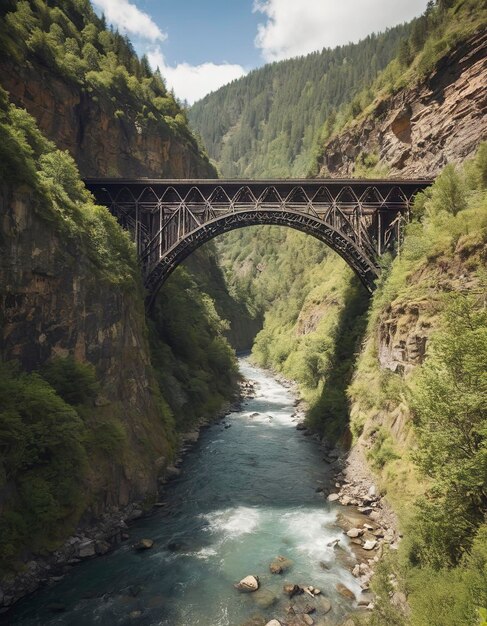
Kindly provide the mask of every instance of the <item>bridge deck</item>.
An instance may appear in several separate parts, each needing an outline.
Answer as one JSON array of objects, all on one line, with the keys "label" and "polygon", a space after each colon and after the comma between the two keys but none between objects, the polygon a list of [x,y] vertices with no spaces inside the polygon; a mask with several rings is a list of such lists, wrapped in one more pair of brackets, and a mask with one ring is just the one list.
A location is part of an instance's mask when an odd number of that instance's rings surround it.
[{"label": "bridge deck", "polygon": [[179,263],[198,247],[215,236],[233,229],[256,224],[283,225],[311,234],[330,246],[348,262],[368,289],[372,290],[380,269],[379,257],[386,251],[393,252],[400,243],[403,226],[408,221],[410,206],[415,194],[432,184],[428,179],[171,179],[135,178],[93,178],[84,180],[86,185],[100,203],[108,207],[123,226],[132,232],[140,258],[145,281],[152,303],[160,286]]}]

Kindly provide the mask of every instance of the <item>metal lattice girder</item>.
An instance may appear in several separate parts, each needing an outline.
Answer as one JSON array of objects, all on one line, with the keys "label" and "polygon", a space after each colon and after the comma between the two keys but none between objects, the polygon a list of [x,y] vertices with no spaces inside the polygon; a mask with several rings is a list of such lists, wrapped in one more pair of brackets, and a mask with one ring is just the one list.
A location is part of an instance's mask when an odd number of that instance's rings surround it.
[{"label": "metal lattice girder", "polygon": [[105,204],[125,228],[133,234],[142,266],[150,306],[166,277],[195,249],[219,234],[248,225],[265,224],[283,225],[311,234],[327,244],[345,259],[358,275],[368,290],[372,291],[379,272],[379,258],[386,251],[393,251],[400,241],[404,224],[408,221],[411,202],[415,194],[431,184],[431,180],[342,180],[338,179],[272,180],[207,180],[92,179],[84,181],[99,203]]}]

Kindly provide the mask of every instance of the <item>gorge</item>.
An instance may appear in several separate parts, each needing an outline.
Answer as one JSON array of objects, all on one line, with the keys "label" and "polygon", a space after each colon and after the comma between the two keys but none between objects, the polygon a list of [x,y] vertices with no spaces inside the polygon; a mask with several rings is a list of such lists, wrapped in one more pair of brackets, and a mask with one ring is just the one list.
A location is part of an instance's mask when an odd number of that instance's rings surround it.
[{"label": "gorge", "polygon": [[[487,607],[485,419],[487,326],[485,314],[487,222],[486,6],[478,0],[442,0],[430,4],[421,17],[358,43],[264,66],[210,94],[187,110],[167,88],[162,75],[134,53],[130,40],[109,27],[86,0],[6,0],[0,9],[0,360],[0,603],[5,623],[143,623],[265,626],[272,618],[284,626],[307,624],[432,626],[483,624]],[[318,240],[286,228],[264,225],[237,229],[201,247],[170,275],[146,316],[141,269],[132,240],[103,206],[98,206],[81,181],[88,178],[214,179],[218,174],[243,179],[301,177],[374,179],[436,178],[410,205],[410,221],[396,246],[380,259],[380,276],[370,297],[345,261]],[[242,384],[234,351],[252,350],[252,362],[241,365],[244,376],[259,380],[256,397],[237,409]],[[254,594],[241,594],[231,586],[249,574],[261,577],[262,587]],[[284,583],[319,587],[321,594],[286,598]],[[281,554],[294,562],[284,576],[269,574],[269,563]],[[280,375],[297,383],[300,424]],[[181,467],[178,456],[204,426],[198,442]],[[130,547],[147,537],[155,546],[140,552]],[[300,605],[315,600],[322,608],[307,612]],[[353,554],[373,541],[372,554]],[[276,381],[257,365],[274,371]]]}]

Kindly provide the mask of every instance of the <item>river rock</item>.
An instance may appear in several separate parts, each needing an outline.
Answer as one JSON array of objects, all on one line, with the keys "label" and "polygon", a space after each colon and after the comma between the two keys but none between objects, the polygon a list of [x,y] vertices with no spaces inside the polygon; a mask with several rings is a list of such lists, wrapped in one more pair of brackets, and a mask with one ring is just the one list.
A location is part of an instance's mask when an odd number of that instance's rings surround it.
[{"label": "river rock", "polygon": [[364,533],[364,530],[362,529],[356,528],[352,528],[346,532],[347,536],[351,538],[356,538],[360,536]]},{"label": "river rock", "polygon": [[147,550],[152,548],[154,544],[153,540],[147,538],[143,538],[138,542],[134,545],[134,549],[138,551],[142,551]]},{"label": "river rock", "polygon": [[252,596],[258,606],[263,609],[267,609],[274,605],[278,601],[278,597],[276,595],[272,590],[260,588]]},{"label": "river rock", "polygon": [[321,595],[320,596],[316,598],[317,604],[317,610],[321,613],[325,614],[329,612],[331,610],[332,606],[331,601],[327,598]]},{"label": "river rock", "polygon": [[303,595],[296,598],[293,603],[292,607],[292,611],[297,615],[306,614],[312,613],[316,611],[316,607],[315,604],[311,604],[308,600],[307,596]]},{"label": "river rock", "polygon": [[351,600],[355,600],[355,594],[347,587],[343,584],[341,583],[337,583],[336,585],[336,589],[339,594],[346,598]]},{"label": "river rock", "polygon": [[330,502],[334,502],[338,500],[339,499],[339,495],[336,493],[332,493],[328,495],[327,500]]},{"label": "river rock", "polygon": [[249,575],[244,578],[234,585],[237,590],[244,592],[256,592],[259,588],[259,580],[257,576]]},{"label": "river rock", "polygon": [[367,540],[363,545],[363,549],[369,551],[374,549],[377,545],[377,541],[375,540]]},{"label": "river rock", "polygon": [[285,572],[292,567],[293,561],[283,556],[277,556],[271,563],[269,567],[270,571],[274,574],[281,574]]},{"label": "river rock", "polygon": [[295,584],[285,584],[283,587],[283,592],[291,598],[294,596],[303,592],[300,586]]},{"label": "river rock", "polygon": [[79,544],[78,556],[81,558],[86,558],[91,557],[95,555],[95,542],[92,540],[87,540]]},{"label": "river rock", "polygon": [[266,622],[268,623],[264,626],[281,626],[281,622],[275,619],[270,620],[272,621]]},{"label": "river rock", "polygon": [[109,552],[111,548],[110,544],[107,542],[103,540],[97,540],[95,544],[95,550],[97,555],[103,555]]},{"label": "river rock", "polygon": [[169,465],[165,470],[165,474],[167,479],[170,480],[177,478],[181,474],[181,470],[173,465]]}]

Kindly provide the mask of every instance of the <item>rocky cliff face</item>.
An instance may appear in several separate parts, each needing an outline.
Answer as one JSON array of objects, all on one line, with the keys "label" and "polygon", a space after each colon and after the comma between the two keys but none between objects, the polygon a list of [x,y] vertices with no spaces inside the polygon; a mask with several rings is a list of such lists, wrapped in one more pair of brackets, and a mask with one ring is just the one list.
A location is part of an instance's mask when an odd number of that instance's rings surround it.
[{"label": "rocky cliff face", "polygon": [[166,133],[154,121],[139,122],[129,107],[123,107],[123,115],[116,115],[120,105],[84,91],[78,86],[67,83],[47,68],[40,65],[21,67],[12,62],[6,61],[0,65],[1,84],[10,94],[10,100],[16,105],[26,109],[37,120],[40,130],[57,144],[58,148],[69,151],[77,163],[82,177],[119,177],[194,178],[216,176],[215,171],[190,142],[176,136],[168,127]]},{"label": "rocky cliff face", "polygon": [[144,320],[143,299],[133,288],[123,289],[100,279],[96,268],[80,251],[67,246],[49,223],[39,217],[35,211],[36,199],[29,191],[3,188],[0,193],[2,251],[0,270],[2,323],[0,347],[2,360],[18,360],[24,369],[31,370],[39,367],[52,357],[74,355],[77,360],[94,364],[101,387],[92,412],[101,419],[107,415],[120,419],[128,438],[127,452],[124,458],[98,472],[96,456],[92,458],[91,484],[88,490],[95,495],[86,514],[89,519],[110,506],[122,506],[156,491],[158,467],[154,460],[168,454],[168,444],[152,388],[153,380]]},{"label": "rocky cliff face", "polygon": [[431,324],[428,318],[428,302],[421,301],[402,304],[393,303],[384,313],[379,321],[377,342],[378,348],[378,358],[380,366],[397,373],[406,375],[423,362],[426,354],[426,345],[431,328]]},{"label": "rocky cliff face", "polygon": [[436,68],[424,81],[412,88],[401,90],[389,99],[381,100],[369,115],[331,140],[324,148],[320,164],[320,176],[350,177],[354,175],[355,163],[360,154],[378,154],[381,163],[388,166],[391,176],[404,177],[435,177],[447,162],[459,163],[473,154],[480,140],[487,137],[487,33],[481,32],[461,44],[439,62]]}]

